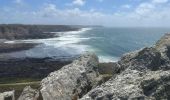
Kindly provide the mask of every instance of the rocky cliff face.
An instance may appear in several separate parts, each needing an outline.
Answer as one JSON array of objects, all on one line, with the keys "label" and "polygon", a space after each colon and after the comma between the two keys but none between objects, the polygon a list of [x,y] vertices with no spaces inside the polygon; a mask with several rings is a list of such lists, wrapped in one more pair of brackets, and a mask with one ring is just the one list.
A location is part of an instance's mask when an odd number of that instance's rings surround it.
[{"label": "rocky cliff face", "polygon": [[71,31],[78,30],[78,28],[72,26],[64,25],[29,25],[13,24],[1,24],[0,27],[0,39],[34,39],[45,38],[49,38],[54,36],[55,35],[49,32],[56,32],[67,31]]},{"label": "rocky cliff face", "polygon": [[[61,69],[52,73],[47,77],[42,80],[41,85],[41,92],[44,100],[79,100],[77,99],[84,100],[170,100],[170,63],[169,57],[170,59],[170,50],[169,52],[170,44],[170,35],[167,34],[158,41],[153,47],[149,47],[130,53],[126,54],[117,62],[113,66],[108,68],[112,70],[108,73],[112,73],[112,77],[106,82],[102,80],[100,73],[105,70],[100,67],[100,72],[99,70],[98,64],[99,66],[98,59],[94,54],[85,54],[71,64],[65,66]],[[106,71],[102,73],[107,73]]]}]

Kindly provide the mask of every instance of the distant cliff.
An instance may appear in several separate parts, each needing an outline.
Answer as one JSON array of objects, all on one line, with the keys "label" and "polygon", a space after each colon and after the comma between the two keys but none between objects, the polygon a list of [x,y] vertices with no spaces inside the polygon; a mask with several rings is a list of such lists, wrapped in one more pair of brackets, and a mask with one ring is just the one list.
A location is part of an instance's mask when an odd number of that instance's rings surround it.
[{"label": "distant cliff", "polygon": [[1,24],[0,27],[0,39],[30,39],[47,38],[55,36],[54,35],[54,34],[50,32],[53,32],[70,31],[78,30],[79,28],[75,26],[63,25],[29,25],[13,24]]}]

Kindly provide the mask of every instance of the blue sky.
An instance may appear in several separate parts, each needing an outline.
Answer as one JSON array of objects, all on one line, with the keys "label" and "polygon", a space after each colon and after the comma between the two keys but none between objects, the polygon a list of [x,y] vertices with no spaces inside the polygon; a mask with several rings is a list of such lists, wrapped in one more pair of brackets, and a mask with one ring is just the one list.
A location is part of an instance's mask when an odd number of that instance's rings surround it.
[{"label": "blue sky", "polygon": [[0,23],[3,24],[17,23],[22,24],[59,24],[80,25],[102,25],[104,26],[123,27],[170,27],[170,4],[169,0],[0,0]]}]

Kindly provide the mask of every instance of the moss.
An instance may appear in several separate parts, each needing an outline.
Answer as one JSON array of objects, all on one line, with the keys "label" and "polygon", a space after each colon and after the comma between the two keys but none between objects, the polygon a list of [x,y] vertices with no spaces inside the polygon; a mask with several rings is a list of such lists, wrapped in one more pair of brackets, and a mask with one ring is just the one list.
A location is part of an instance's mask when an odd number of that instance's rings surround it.
[{"label": "moss", "polygon": [[112,76],[112,74],[103,74],[102,77],[104,81],[105,82],[109,80]]},{"label": "moss", "polygon": [[114,70],[113,69],[115,65],[115,63],[99,63],[99,67],[98,70],[99,68],[99,73],[102,74],[107,74],[112,75]]}]

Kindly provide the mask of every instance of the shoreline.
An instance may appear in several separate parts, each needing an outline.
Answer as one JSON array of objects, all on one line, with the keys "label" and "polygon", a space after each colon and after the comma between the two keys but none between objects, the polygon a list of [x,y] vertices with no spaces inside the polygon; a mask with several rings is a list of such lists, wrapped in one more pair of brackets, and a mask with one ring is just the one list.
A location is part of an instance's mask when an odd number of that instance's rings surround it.
[{"label": "shoreline", "polygon": [[[77,45],[80,45],[75,43],[79,42],[79,40],[75,40],[78,38],[75,38],[73,42],[72,39],[73,38],[75,34],[76,36],[83,32],[90,30],[92,29],[90,28],[78,28],[80,29],[76,31],[58,32],[54,32],[52,33],[59,36],[57,37],[50,38],[44,39],[36,39],[18,40],[13,40],[5,41],[4,43],[12,45],[23,44],[29,45],[33,44],[31,45],[37,44],[34,46],[26,48],[27,46],[23,47],[26,49],[22,49],[22,45],[20,49],[19,47],[17,52],[17,48],[13,48],[16,49],[13,53],[11,49],[11,52],[9,53],[3,54],[1,55],[5,57],[20,58],[44,58],[48,57],[50,58],[54,58],[54,60],[58,60],[60,59],[64,61],[71,58],[72,60],[73,56],[81,55],[79,54],[84,53],[80,50],[79,52],[79,49]],[[72,55],[70,50],[74,50]],[[53,52],[58,52],[54,54],[50,54]],[[36,51],[40,51],[38,52],[36,54]],[[81,42],[81,37],[80,40]],[[73,37],[72,36],[73,34]],[[69,50],[66,50],[67,49]],[[76,50],[78,51],[75,51]],[[62,55],[63,54],[65,55]]]},{"label": "shoreline", "polygon": [[0,55],[2,53],[6,53],[17,52],[25,50],[28,50],[35,47],[36,46],[40,44],[36,43],[11,43],[13,44],[9,43],[0,43]]}]

